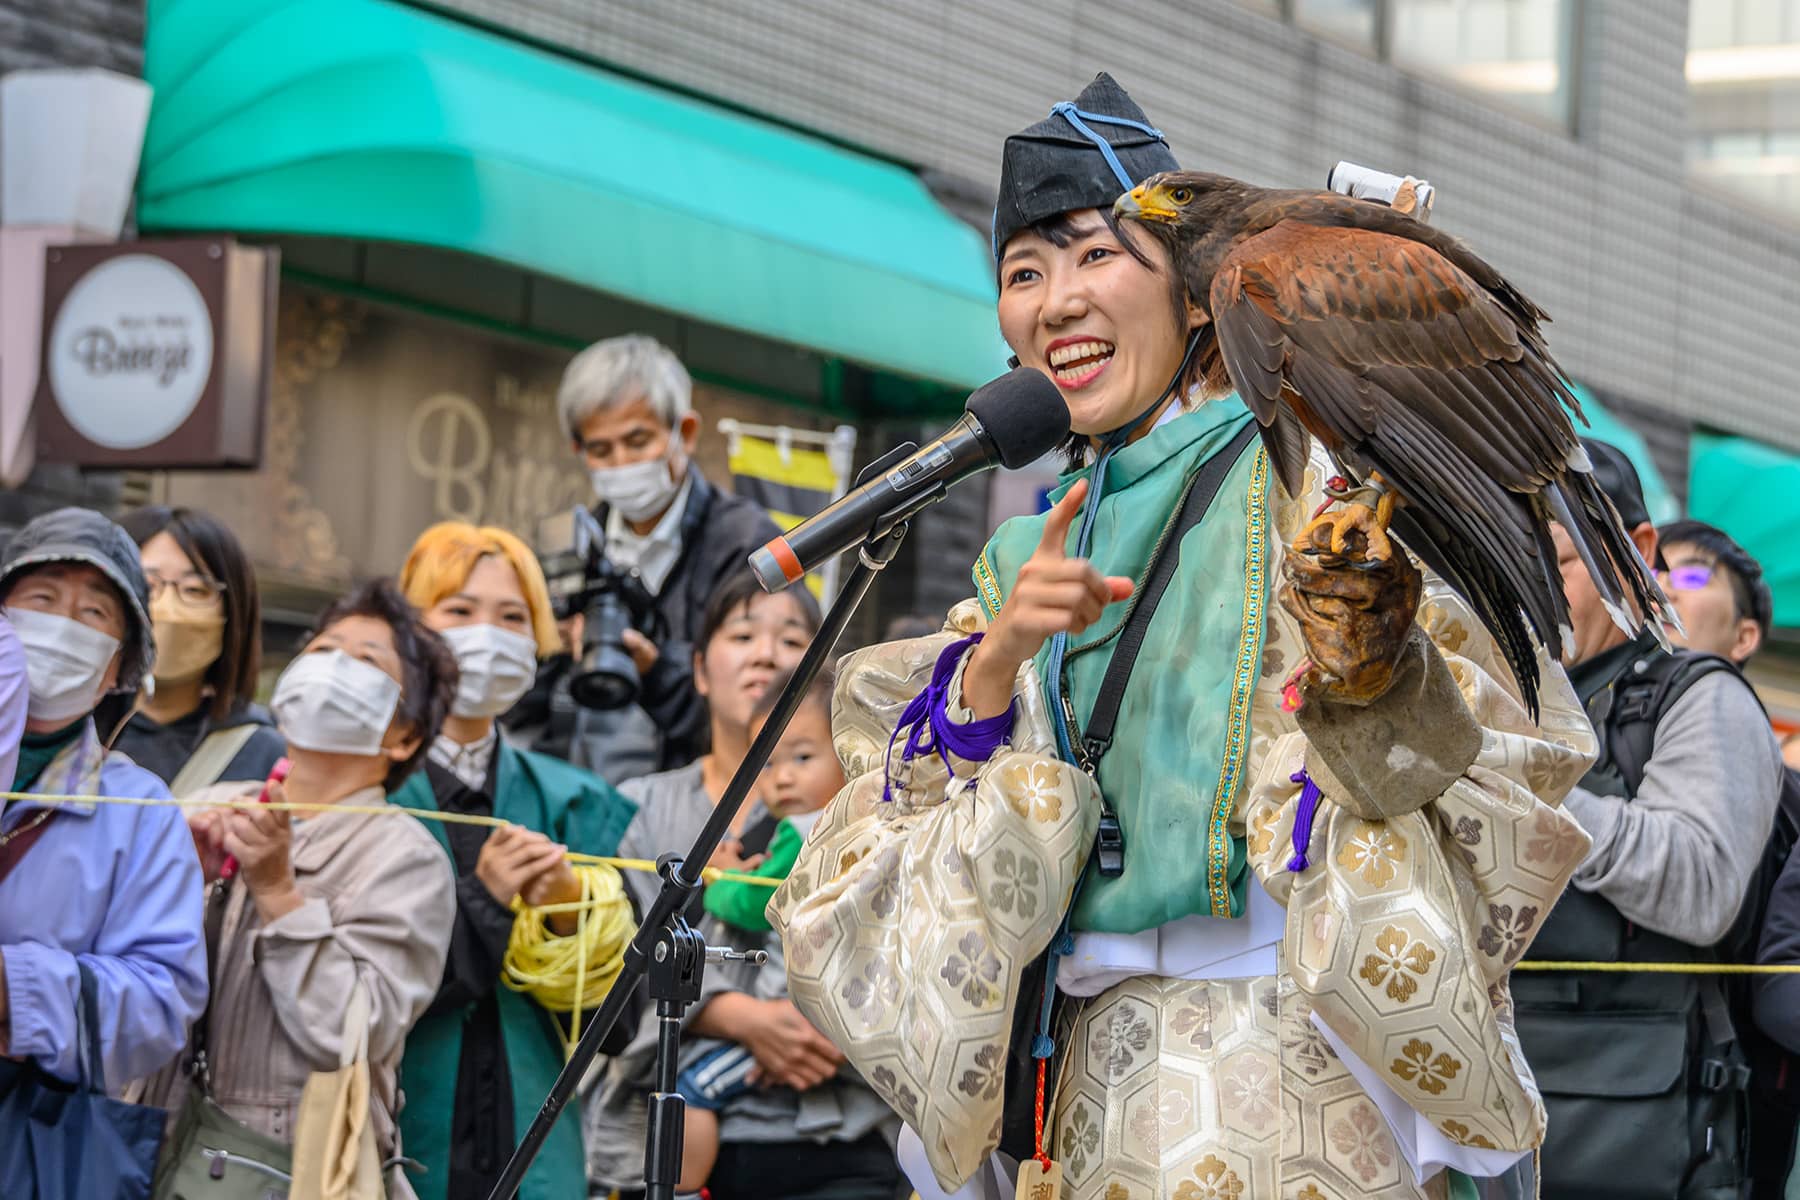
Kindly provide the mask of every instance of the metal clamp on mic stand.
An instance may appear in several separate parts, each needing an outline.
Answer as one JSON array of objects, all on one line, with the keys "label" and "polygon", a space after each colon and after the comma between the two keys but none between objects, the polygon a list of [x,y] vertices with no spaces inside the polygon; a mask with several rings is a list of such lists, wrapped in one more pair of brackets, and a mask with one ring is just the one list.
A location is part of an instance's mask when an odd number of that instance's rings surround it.
[{"label": "metal clamp on mic stand", "polygon": [[[658,1051],[646,1146],[646,1200],[672,1200],[681,1161],[685,1103],[675,1091],[681,1022],[686,1010],[701,994],[705,962],[732,957],[734,952],[709,948],[683,917],[701,884],[701,869],[724,839],[775,746],[878,573],[892,561],[916,513],[945,495],[941,484],[915,496],[877,521],[856,557],[853,568],[747,754],[685,858],[667,855],[658,860],[662,886],[622,956],[622,969],[491,1192],[489,1200],[511,1200],[582,1076],[617,1022],[637,984],[648,975],[650,994],[657,1001]],[[917,450],[909,442],[864,469],[860,482]]]}]

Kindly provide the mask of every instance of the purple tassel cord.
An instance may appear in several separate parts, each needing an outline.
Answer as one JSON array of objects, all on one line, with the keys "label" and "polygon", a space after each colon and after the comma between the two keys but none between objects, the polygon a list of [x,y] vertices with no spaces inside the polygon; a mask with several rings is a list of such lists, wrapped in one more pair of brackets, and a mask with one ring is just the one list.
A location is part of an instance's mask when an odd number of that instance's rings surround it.
[{"label": "purple tassel cord", "polygon": [[1303,767],[1289,777],[1291,782],[1303,784],[1302,790],[1296,809],[1292,837],[1294,853],[1285,867],[1290,872],[1302,872],[1310,866],[1307,854],[1318,805],[1323,793]]},{"label": "purple tassel cord", "polygon": [[892,799],[893,768],[892,761],[894,745],[904,731],[908,734],[901,750],[901,764],[909,763],[921,754],[936,753],[953,774],[950,753],[970,762],[983,762],[1010,737],[1016,701],[995,717],[959,724],[951,720],[947,711],[948,690],[964,652],[981,641],[983,634],[977,633],[947,646],[939,656],[928,686],[911,700],[902,713],[890,740],[884,762],[884,802]]}]

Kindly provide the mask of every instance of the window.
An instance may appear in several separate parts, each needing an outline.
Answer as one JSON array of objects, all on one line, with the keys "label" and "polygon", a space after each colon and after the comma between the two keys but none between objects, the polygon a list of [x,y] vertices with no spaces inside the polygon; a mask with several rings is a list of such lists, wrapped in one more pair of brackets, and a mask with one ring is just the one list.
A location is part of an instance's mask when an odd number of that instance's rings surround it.
[{"label": "window", "polygon": [[1687,75],[1690,92],[1689,169],[1694,176],[1763,206],[1800,218],[1800,0],[1709,0],[1691,5]]},{"label": "window", "polygon": [[1397,64],[1437,74],[1494,97],[1497,101],[1564,125],[1570,117],[1569,63],[1571,0],[1391,0],[1391,56]]},{"label": "window", "polygon": [[[1285,0],[1282,9],[1296,25],[1372,52],[1407,69],[1438,76],[1491,97],[1498,103],[1567,127],[1572,117],[1572,52],[1576,11],[1582,0]],[[1777,0],[1799,16],[1800,0]],[[1256,7],[1273,10],[1270,0],[1241,0]],[[1697,10],[1713,0],[1695,0]]]}]

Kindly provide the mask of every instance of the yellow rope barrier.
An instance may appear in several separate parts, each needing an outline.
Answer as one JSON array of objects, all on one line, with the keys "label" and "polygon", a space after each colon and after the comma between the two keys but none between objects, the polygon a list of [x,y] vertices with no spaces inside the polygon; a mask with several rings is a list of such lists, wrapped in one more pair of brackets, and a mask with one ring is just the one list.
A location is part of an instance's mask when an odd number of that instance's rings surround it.
[{"label": "yellow rope barrier", "polygon": [[[361,815],[405,814],[422,820],[500,828],[512,823],[499,818],[390,805],[354,805],[292,802],[222,801],[209,799],[143,798],[0,792],[0,801],[20,800],[51,805],[109,804],[145,807],[172,807],[199,809],[228,808],[250,811],[267,810],[322,814],[335,813]],[[567,860],[573,865],[591,865],[656,874],[656,864],[650,860],[593,855],[570,851]],[[776,889],[782,880],[707,867],[702,869],[702,880],[709,883],[725,880]],[[581,904],[545,906],[546,913],[577,911]]]},{"label": "yellow rope barrier", "polygon": [[[582,1010],[598,1007],[620,973],[624,946],[637,930],[619,871],[631,870],[657,874],[654,861],[568,852],[567,858],[582,887],[581,901],[530,907],[515,896],[512,907],[516,917],[502,964],[502,982],[510,989],[530,996],[549,1012],[570,1015],[569,1032],[556,1023],[566,1058],[580,1040]],[[313,814],[378,815],[402,814],[428,821],[499,828],[511,824],[499,818],[390,805],[356,805],[245,800],[146,798],[0,792],[0,800],[52,805],[106,804],[191,809],[271,810]],[[776,888],[782,880],[708,868],[701,871],[704,882],[726,880]],[[577,913],[577,930],[572,936],[559,936],[547,924],[551,915]]]},{"label": "yellow rope barrier", "polygon": [[[256,802],[54,795],[0,791],[0,801],[24,800],[44,804],[82,804],[95,803],[192,808],[270,809],[319,813],[383,814],[401,813],[423,820],[501,827],[509,823],[497,818],[386,805],[358,806],[290,802],[261,805]],[[567,976],[561,954],[574,955],[576,948],[556,943],[604,946],[611,916],[595,919],[594,933],[544,942],[537,950],[519,957],[521,991],[528,991],[549,1008],[536,989],[541,985],[547,994],[589,994],[595,985],[590,982],[585,990],[570,984],[581,975]],[[1799,964],[1641,963],[1529,960],[1513,964],[1514,971],[1541,971],[1682,974],[1782,975],[1800,973]],[[514,903],[523,913],[535,916],[540,938],[546,935],[541,919],[551,914],[606,909],[623,902],[622,885],[616,902],[601,884],[593,887],[584,879],[584,899],[579,902],[530,908]],[[571,865],[657,873],[653,861],[571,853],[567,854]],[[783,881],[744,873],[705,868],[701,877],[707,882],[727,880],[775,889]],[[598,955],[603,963],[617,955]],[[607,987],[599,987],[596,995],[603,997]],[[513,947],[509,944],[508,961],[513,961]],[[563,1006],[552,1011],[571,1012]],[[515,923],[515,941],[520,933]]]},{"label": "yellow rope barrier", "polygon": [[1515,963],[1512,969],[1516,971],[1578,971],[1624,973],[1710,974],[1779,974],[1800,973],[1800,965],[1782,964],[1592,962],[1581,961],[1528,960]]}]

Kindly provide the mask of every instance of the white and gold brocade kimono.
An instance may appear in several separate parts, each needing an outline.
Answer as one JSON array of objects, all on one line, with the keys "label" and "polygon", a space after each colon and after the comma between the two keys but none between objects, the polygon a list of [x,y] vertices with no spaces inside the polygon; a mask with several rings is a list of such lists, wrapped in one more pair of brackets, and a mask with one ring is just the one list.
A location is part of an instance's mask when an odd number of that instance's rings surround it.
[{"label": "white and gold brocade kimono", "polygon": [[[1148,929],[1078,930],[1059,977],[1067,993],[1086,993],[1060,1028],[1048,1145],[1073,1200],[1445,1200],[1450,1177],[1441,1167],[1492,1175],[1542,1141],[1545,1112],[1513,1031],[1506,978],[1584,854],[1588,839],[1559,805],[1595,752],[1590,727],[1560,669],[1541,659],[1540,720],[1530,721],[1491,639],[1460,598],[1429,574],[1414,641],[1390,695],[1331,730],[1329,756],[1282,705],[1283,683],[1307,654],[1296,625],[1273,601],[1285,549],[1322,501],[1329,466],[1316,452],[1301,498],[1286,497],[1254,441],[1215,502],[1242,520],[1243,647],[1253,668],[1222,680],[1224,750],[1220,775],[1196,782],[1192,807],[1217,804],[1217,820],[1188,852],[1229,862],[1232,845],[1249,865],[1227,912],[1221,869],[1193,892],[1184,917]],[[893,724],[947,637],[861,650],[842,669],[834,724],[850,787],[833,804],[771,911],[779,929],[810,903],[814,920],[786,930],[794,999],[897,1108],[922,1103],[912,1088],[882,1089],[902,1063],[948,1098],[971,1074],[941,1033],[975,1028],[970,1011],[950,1013],[922,982],[954,975],[869,904],[868,886],[833,887],[867,850],[884,814],[880,781]],[[1006,802],[1021,819],[1096,801],[1091,780],[1057,758],[1034,663],[1021,672],[1011,751],[979,764],[953,760],[966,804]],[[1021,867],[974,843],[965,819],[927,852],[894,855],[900,896],[951,912],[969,896],[972,927],[991,931],[999,899],[1022,904]],[[1140,490],[1167,508],[1207,431],[1192,413],[1125,449],[1119,459],[1152,442],[1123,475],[1122,505]],[[985,595],[952,611],[950,633],[974,632],[997,610],[1009,569],[992,553],[975,572]],[[998,1130],[970,1128],[967,1144],[925,1146],[943,1192],[973,1175],[971,1154],[991,1149]],[[1166,703],[1160,672],[1183,656],[1177,640],[1153,657],[1153,634],[1131,678],[1140,703]],[[997,995],[1048,941],[1041,916],[1022,947],[998,947]],[[908,791],[959,790],[935,756],[919,756],[895,776]],[[1215,571],[1183,542],[1182,563],[1166,599],[1219,586]],[[1430,762],[1440,725],[1473,726],[1471,761]],[[874,978],[895,980],[886,997],[901,1014],[875,1035],[865,1005]],[[1295,845],[1304,767],[1324,793]],[[1049,880],[1041,903],[1060,912],[1070,897]],[[1133,565],[1093,557],[1105,573],[1140,575]],[[1127,829],[1127,860],[1155,831]],[[1139,758],[1181,750],[1142,745]],[[1064,836],[1091,837],[1092,821]]]}]

